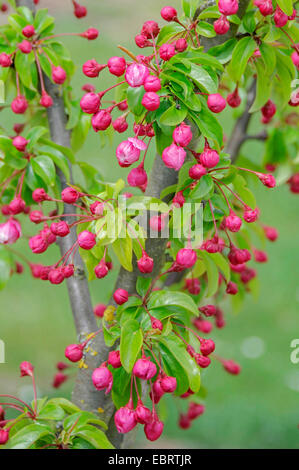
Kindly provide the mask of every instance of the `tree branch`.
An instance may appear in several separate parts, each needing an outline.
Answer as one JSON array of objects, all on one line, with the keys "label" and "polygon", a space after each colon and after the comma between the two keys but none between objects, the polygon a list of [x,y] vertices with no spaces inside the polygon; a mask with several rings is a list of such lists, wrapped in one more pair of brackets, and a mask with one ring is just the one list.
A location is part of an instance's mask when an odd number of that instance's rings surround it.
[{"label": "tree branch", "polygon": [[227,145],[226,148],[227,153],[229,153],[231,157],[231,162],[234,163],[238,156],[241,147],[246,140],[251,137],[247,136],[247,131],[252,114],[249,111],[255,99],[256,91],[256,80],[254,80],[249,88],[247,98],[246,109],[236,122]]},{"label": "tree branch", "polygon": [[[68,293],[77,334],[80,340],[87,334],[97,330],[97,325],[92,306],[89,288],[85,273],[84,265],[79,253],[77,251],[74,257],[74,263],[76,268],[75,275],[67,279],[67,283]],[[99,356],[92,356],[90,352],[86,353],[85,362],[88,367],[87,369],[80,369],[77,376],[73,394],[73,400],[80,408],[95,412],[99,409],[100,397],[104,392],[98,392],[92,384],[91,375],[93,369],[99,365]],[[51,138],[56,143],[66,147],[70,147],[70,136],[66,128],[67,117],[65,112],[64,103],[59,87],[55,85],[46,77],[44,77],[47,91],[51,96],[53,100],[53,106],[47,109],[48,120]],[[72,246],[77,239],[76,230],[74,227],[68,236],[59,240],[59,248],[63,256]],[[26,6],[35,12],[35,8],[33,0],[17,0],[17,6]],[[64,174],[57,168],[57,172],[61,185],[63,190],[67,185]],[[96,337],[92,343],[92,348],[99,351],[102,346],[100,338]],[[63,209],[66,214],[73,212],[73,206],[66,204]],[[71,165],[69,165],[71,174]]]}]

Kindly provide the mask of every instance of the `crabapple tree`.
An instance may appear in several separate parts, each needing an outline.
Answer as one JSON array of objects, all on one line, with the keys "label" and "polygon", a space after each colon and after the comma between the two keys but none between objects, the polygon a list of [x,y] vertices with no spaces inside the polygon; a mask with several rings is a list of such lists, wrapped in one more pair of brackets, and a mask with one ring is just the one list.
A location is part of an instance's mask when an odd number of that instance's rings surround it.
[{"label": "crabapple tree", "polygon": [[[238,375],[242,367],[233,359],[222,357],[213,340],[213,328],[224,328],[226,314],[222,307],[223,299],[230,297],[232,309],[239,308],[245,298],[256,291],[257,275],[255,264],[267,262],[264,244],[278,239],[277,229],[264,224],[252,188],[255,180],[271,192],[277,184],[288,184],[293,193],[299,193],[298,127],[299,96],[295,86],[299,67],[299,32],[292,0],[183,0],[180,12],[172,6],[162,7],[160,24],[148,18],[135,33],[130,50],[120,45],[116,56],[101,61],[101,27],[55,35],[55,19],[39,6],[39,0],[11,0],[1,4],[1,11],[7,15],[7,24],[1,27],[0,50],[0,78],[4,83],[9,98],[4,105],[14,118],[13,130],[1,125],[0,146],[0,198],[1,208],[0,243],[1,289],[13,277],[28,269],[36,283],[47,282],[56,285],[66,281],[77,335],[75,344],[66,345],[64,361],[58,363],[53,385],[57,389],[66,381],[71,366],[78,370],[71,402],[63,398],[37,398],[33,364],[23,361],[20,367],[22,376],[31,377],[34,394],[33,403],[25,403],[17,397],[2,394],[0,409],[0,444],[10,448],[106,448],[128,446],[132,430],[142,425],[147,439],[154,441],[161,436],[164,424],[159,415],[159,403],[165,394],[171,394],[181,408],[177,424],[185,430],[205,411],[200,372],[219,360],[227,374]],[[90,133],[99,133],[104,141],[112,141],[109,151],[123,169],[125,178],[111,182],[101,179],[101,153],[96,168],[75,156]],[[86,59],[81,71],[90,81],[80,90],[71,87],[74,68],[72,53],[62,43],[65,34],[74,36],[74,41],[86,41]],[[119,271],[109,304],[91,305],[88,282],[100,283],[113,269]],[[260,155],[251,160],[240,155],[241,146],[249,139],[260,140]],[[235,124],[230,136],[225,136],[220,122],[224,108]],[[24,237],[22,227],[26,222],[30,229],[27,253],[18,250],[18,240]],[[68,3],[77,18],[86,17],[88,8],[73,0]],[[44,264],[42,254],[55,243],[60,250],[48,265]],[[88,41],[99,41],[98,61],[88,55]],[[252,117],[259,122],[257,134],[248,134],[248,128]],[[113,84],[105,90],[101,84],[102,74],[109,74]],[[115,133],[125,134],[120,144],[115,146],[111,137]],[[147,156],[154,147],[157,154],[151,166]],[[9,418],[9,408],[19,411],[18,418]],[[81,173],[82,179],[72,177],[75,166]]]}]

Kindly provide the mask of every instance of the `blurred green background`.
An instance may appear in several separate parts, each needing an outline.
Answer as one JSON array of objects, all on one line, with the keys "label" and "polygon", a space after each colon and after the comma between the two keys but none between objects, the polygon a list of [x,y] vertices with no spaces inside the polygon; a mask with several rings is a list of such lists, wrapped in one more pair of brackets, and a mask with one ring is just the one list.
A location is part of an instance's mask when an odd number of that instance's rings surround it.
[{"label": "blurred green background", "polygon": [[[292,364],[290,358],[292,340],[299,337],[298,319],[299,289],[298,217],[299,197],[291,194],[286,186],[272,191],[258,185],[254,188],[262,214],[263,223],[278,227],[280,236],[275,244],[268,244],[269,263],[259,266],[260,296],[256,303],[249,297],[239,315],[232,314],[229,305],[224,306],[228,326],[220,331],[213,330],[211,337],[216,341],[217,353],[225,357],[235,359],[242,364],[242,373],[238,378],[225,373],[218,363],[203,372],[203,384],[209,390],[205,400],[206,413],[193,423],[192,428],[184,432],[176,426],[178,416],[177,403],[170,400],[162,403],[160,412],[165,418],[165,434],[153,447],[236,448],[299,448],[299,364]],[[17,393],[25,397],[30,395],[30,388],[25,379],[19,380],[18,364],[27,359],[35,365],[40,395],[70,395],[72,383],[68,381],[60,390],[52,392],[51,384],[56,362],[63,359],[63,352],[66,345],[75,341],[75,333],[65,285],[55,286],[32,279],[26,267],[26,273],[21,276],[15,275],[0,296],[0,337],[6,344],[6,364],[0,364],[1,393]],[[87,42],[78,38],[65,38],[64,43],[70,48],[78,68],[74,80],[75,93],[80,97],[82,84],[88,81],[95,84],[98,92],[111,84],[111,76],[105,71],[96,79],[86,80],[81,71],[82,64],[92,57],[104,64],[111,55],[120,55],[116,45],[121,44],[135,51],[134,37],[139,31],[143,22],[148,19],[159,20],[159,10],[166,4],[161,0],[142,2],[135,0],[81,0],[90,9],[87,18],[78,20],[71,15],[71,1],[40,0],[41,7],[49,7],[50,12],[57,17],[57,31],[82,31],[91,25],[100,29],[100,38],[96,41]],[[98,167],[106,179],[113,181],[117,176],[124,177],[124,172],[117,164],[114,152],[117,142],[117,137],[111,147],[101,148],[100,137],[92,131],[78,158],[92,163]],[[93,303],[108,301],[115,273],[111,273],[107,279],[91,283]],[[262,159],[262,149],[260,144],[249,143],[244,146],[243,153],[257,161]],[[58,249],[52,245],[46,254],[34,259],[46,262],[58,258]],[[232,122],[226,110],[221,118],[227,133],[231,127]],[[143,437],[142,429],[138,437],[138,447],[149,446]],[[28,247],[19,243],[22,253],[29,255]],[[179,8],[179,0],[174,0],[172,5]],[[258,128],[258,121],[252,126]],[[11,128],[9,121],[5,126]]]}]

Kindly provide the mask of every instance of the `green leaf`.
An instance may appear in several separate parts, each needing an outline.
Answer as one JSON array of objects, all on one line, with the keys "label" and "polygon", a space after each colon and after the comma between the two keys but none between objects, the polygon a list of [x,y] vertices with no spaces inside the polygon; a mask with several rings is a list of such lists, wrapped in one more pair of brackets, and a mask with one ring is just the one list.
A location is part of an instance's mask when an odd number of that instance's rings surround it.
[{"label": "green leaf", "polygon": [[113,251],[114,251],[120,263],[126,270],[131,272],[133,270],[132,261],[132,239],[127,233],[125,238],[117,238],[112,244]]},{"label": "green leaf", "polygon": [[256,94],[255,99],[250,109],[250,113],[256,112],[258,110],[269,100],[271,92],[272,82],[271,78],[267,73],[267,68],[265,71],[265,66],[261,62],[257,60],[255,64],[256,69],[257,73],[257,77]]},{"label": "green leaf", "polygon": [[138,294],[143,297],[146,293],[148,290],[150,286],[152,281],[151,278],[145,278],[140,276],[137,278],[136,289]]},{"label": "green leaf", "polygon": [[145,93],[145,91],[143,87],[138,87],[132,88],[134,87],[128,87],[127,92],[127,99],[128,105],[130,109],[136,116],[140,116],[144,112],[144,108],[142,104],[141,103],[143,96]]},{"label": "green leaf", "polygon": [[81,411],[80,408],[68,400],[64,398],[58,398],[53,398],[48,401],[48,404],[53,404],[57,406],[59,406],[69,414],[75,413]]},{"label": "green leaf", "polygon": [[162,114],[162,115],[159,120],[159,122],[165,125],[174,126],[175,126],[181,123],[185,118],[187,114],[187,110],[185,107],[179,108],[175,105],[174,105],[170,107]]},{"label": "green leaf", "polygon": [[184,31],[184,27],[176,23],[171,23],[161,28],[160,32],[157,38],[157,43],[158,45],[162,44],[166,42],[172,37],[177,34]]},{"label": "green leaf", "polygon": [[10,278],[12,265],[11,257],[8,252],[4,247],[3,245],[0,245],[0,289],[3,289]]},{"label": "green leaf", "polygon": [[203,36],[209,38],[215,37],[216,35],[213,25],[210,24],[210,23],[203,21],[201,21],[197,24],[196,29],[197,33],[201,36]]},{"label": "green leaf", "polygon": [[40,153],[44,155],[48,155],[53,161],[56,166],[63,172],[68,182],[70,179],[70,173],[69,164],[68,160],[62,152],[49,146],[42,146],[38,149]]},{"label": "green leaf", "polygon": [[42,139],[41,143],[44,144],[51,146],[56,149],[62,152],[69,160],[72,164],[75,164],[76,162],[74,154],[72,150],[71,149],[58,144],[50,140],[44,139]]},{"label": "green leaf", "polygon": [[[30,141],[27,145],[27,148],[30,152],[39,140],[41,137],[48,133],[48,129],[44,127],[40,126],[34,126],[36,127],[31,127],[28,132],[25,133],[25,138]],[[43,153],[40,151],[40,147],[39,149],[39,153]]]},{"label": "green leaf", "polygon": [[197,392],[200,387],[200,370],[192,357],[187,353],[185,344],[173,333],[171,333],[165,338],[161,337],[159,342],[163,344],[168,350],[173,355],[183,368],[188,377],[189,381],[189,385],[192,391]]},{"label": "green leaf", "polygon": [[293,12],[293,1],[291,0],[277,0],[277,2],[282,11],[288,15],[289,16],[291,16]]},{"label": "green leaf", "polygon": [[73,433],[76,434],[76,430],[80,427],[86,424],[93,424],[98,425],[102,427],[106,430],[108,428],[105,422],[101,420],[94,414],[90,412],[86,411],[82,411],[72,414],[64,419],[63,426],[66,431],[69,431],[73,426]]},{"label": "green leaf", "polygon": [[[29,449],[34,443],[40,439],[45,437],[51,435],[51,429],[47,426],[39,424],[31,424],[23,428],[12,437],[9,441],[9,449]],[[54,433],[53,435],[53,441],[54,439]]]},{"label": "green leaf", "polygon": [[255,16],[255,10],[250,10],[243,16],[242,23],[244,27],[244,28],[247,32],[252,33],[254,32],[256,27]]},{"label": "green leaf", "polygon": [[215,46],[209,49],[208,54],[214,56],[221,64],[225,64],[226,63],[231,59],[233,51],[237,42],[237,38],[232,38],[234,39],[230,39],[222,44],[221,45]]},{"label": "green leaf", "polygon": [[193,63],[191,63],[191,69],[188,75],[190,76],[190,77],[200,89],[202,89],[208,93],[216,93],[218,88],[218,83],[215,83],[215,82],[209,73],[202,67]]},{"label": "green leaf", "polygon": [[214,183],[211,176],[209,175],[203,175],[199,181],[194,189],[190,191],[189,197],[194,200],[201,200],[208,194],[212,191],[214,187]]},{"label": "green leaf", "polygon": [[265,64],[267,74],[270,75],[274,72],[276,64],[276,59],[275,48],[264,42],[263,42],[259,45],[259,49],[261,53],[261,56]]},{"label": "green leaf", "polygon": [[120,353],[121,361],[124,369],[129,373],[130,373],[136,361],[141,349],[143,342],[143,335],[139,323],[135,320],[129,320],[123,324],[121,330]]},{"label": "green leaf", "polygon": [[34,61],[34,55],[32,51],[30,54],[24,54],[19,50],[16,52],[14,64],[16,69],[19,74],[21,82],[28,88],[34,91],[36,90],[36,87],[34,86],[32,82],[31,65]]},{"label": "green leaf", "polygon": [[86,425],[76,432],[76,436],[77,436],[81,437],[88,442],[96,449],[114,449],[114,447],[109,441],[104,432],[100,430],[95,427],[88,425]]},{"label": "green leaf", "polygon": [[191,112],[189,113],[192,119],[196,124],[201,132],[205,137],[214,141],[219,151],[222,146],[223,138],[223,131],[222,127],[219,123],[215,116],[204,106],[203,106],[201,110],[197,113]]},{"label": "green leaf", "polygon": [[176,306],[180,307],[189,312],[197,316],[198,314],[198,309],[193,299],[188,295],[182,292],[161,290],[159,291],[155,291],[150,294],[148,302],[148,308],[151,309],[170,306]]},{"label": "green leaf", "polygon": [[59,405],[52,403],[47,402],[41,409],[39,413],[39,419],[52,420],[62,420],[65,415],[65,412]]},{"label": "green leaf", "polygon": [[215,262],[209,255],[209,254],[203,251],[201,251],[200,256],[203,260],[205,264],[208,280],[208,289],[206,295],[207,297],[211,297],[217,292],[218,288],[219,275],[216,263]]},{"label": "green leaf", "polygon": [[245,203],[246,204],[253,209],[255,209],[256,205],[256,201],[255,197],[252,192],[248,189],[247,184],[247,183],[244,177],[240,175],[236,175],[236,176],[233,181],[233,185],[235,190],[237,193]]},{"label": "green leaf", "polygon": [[54,163],[50,157],[46,155],[39,155],[31,160],[31,162],[33,169],[43,180],[47,185],[52,186],[54,185],[56,175]]},{"label": "green leaf", "polygon": [[189,386],[189,380],[187,375],[184,369],[172,353],[170,349],[160,342],[159,343],[159,350],[161,354],[164,367],[167,375],[174,377],[178,377],[177,383],[177,387],[175,391],[175,395],[180,396],[188,390]]},{"label": "green leaf", "polygon": [[233,51],[231,62],[227,68],[228,73],[234,81],[239,82],[244,73],[249,59],[252,55],[256,47],[256,43],[252,37],[244,37],[237,43]]},{"label": "green leaf", "polygon": [[230,266],[226,258],[220,253],[212,253],[214,254],[207,253],[212,260],[213,260],[220,270],[224,276],[227,282],[229,282],[231,277],[231,273]]}]

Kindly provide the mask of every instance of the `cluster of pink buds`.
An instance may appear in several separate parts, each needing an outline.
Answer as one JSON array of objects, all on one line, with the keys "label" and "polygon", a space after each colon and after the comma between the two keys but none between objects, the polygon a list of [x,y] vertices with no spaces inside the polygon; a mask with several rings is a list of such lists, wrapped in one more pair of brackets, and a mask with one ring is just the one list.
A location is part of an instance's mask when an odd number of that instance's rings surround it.
[{"label": "cluster of pink buds", "polygon": [[54,376],[52,384],[53,388],[58,388],[69,379],[69,375],[65,374],[65,372],[69,367],[69,365],[64,362],[61,361],[56,364],[57,373]]},{"label": "cluster of pink buds", "polygon": [[237,13],[239,7],[238,0],[219,0],[218,5],[218,9],[221,14],[220,18],[215,21],[213,26],[215,31],[217,35],[222,35],[227,33],[230,27],[229,20],[228,22],[227,16],[233,15]]},{"label": "cluster of pink buds", "polygon": [[175,169],[177,171],[181,168],[185,160],[186,156],[186,152],[183,148],[188,146],[192,139],[192,132],[190,126],[189,126],[183,122],[177,127],[176,127],[173,133],[173,143],[168,147],[163,150],[162,157],[164,163],[167,167]]},{"label": "cluster of pink buds", "polygon": [[293,21],[296,17],[296,13],[297,15],[296,9],[294,9],[292,15],[288,15],[282,11],[280,7],[277,5],[275,10],[275,12],[273,7],[272,0],[254,0],[254,5],[258,8],[260,12],[264,17],[272,15],[274,12],[273,19],[276,27],[281,28],[286,25],[289,21]]},{"label": "cluster of pink buds", "polygon": [[198,404],[194,402],[189,402],[189,406],[186,414],[181,414],[179,418],[179,427],[182,429],[189,429],[193,421],[202,415],[205,411],[205,406],[201,404]]}]

